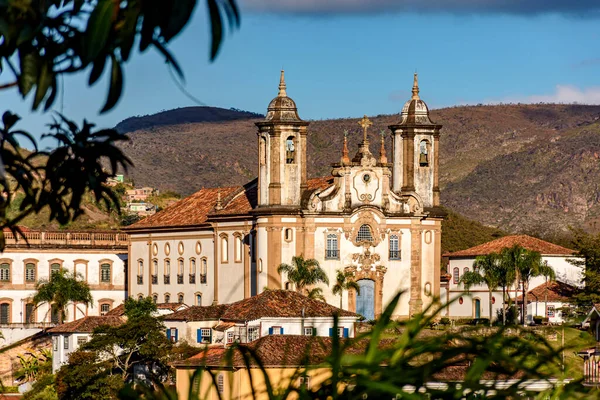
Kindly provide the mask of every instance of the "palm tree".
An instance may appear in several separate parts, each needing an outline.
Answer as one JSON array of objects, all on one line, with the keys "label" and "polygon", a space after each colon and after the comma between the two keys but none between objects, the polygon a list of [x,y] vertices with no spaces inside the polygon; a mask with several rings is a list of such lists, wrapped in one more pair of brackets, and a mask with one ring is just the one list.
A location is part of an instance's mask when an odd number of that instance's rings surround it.
[{"label": "palm tree", "polygon": [[277,270],[279,274],[286,273],[289,281],[295,285],[297,292],[305,294],[310,292],[304,288],[321,283],[329,284],[329,280],[325,271],[320,266],[318,261],[314,259],[304,259],[303,256],[293,256],[291,264],[283,263],[279,265]]},{"label": "palm tree", "polygon": [[[504,248],[501,252],[498,266],[500,279],[499,286],[502,287],[502,321],[503,325],[506,325],[506,312],[507,314],[506,304],[507,292],[509,288],[517,279],[517,271],[514,262],[513,254],[509,248]],[[517,296],[515,293],[515,300]]]},{"label": "palm tree", "polygon": [[36,308],[40,305],[46,303],[50,305],[50,312],[58,314],[58,323],[62,324],[67,315],[67,306],[71,303],[80,303],[88,307],[93,301],[88,284],[86,282],[77,279],[78,275],[72,274],[65,270],[53,272],[49,280],[42,279],[36,283],[36,292],[33,298],[33,302]]},{"label": "palm tree", "polygon": [[464,273],[460,280],[464,285],[467,290],[473,285],[484,284],[487,286],[489,294],[489,323],[492,327],[492,293],[500,284],[501,280],[500,255],[496,253],[492,253],[476,257],[473,265],[474,271],[469,271]]},{"label": "palm tree", "polygon": [[545,290],[544,294],[545,310],[544,315],[547,319],[548,315],[548,305],[547,307],[548,299],[548,281],[554,281],[556,277],[554,271],[551,266],[548,265],[547,261],[544,261],[540,267],[539,271],[539,275],[545,277]]},{"label": "palm tree", "polygon": [[[521,277],[520,273],[523,268],[521,266],[523,263],[526,249],[519,245],[515,245],[510,248],[504,248],[501,253],[502,257],[502,262],[505,267],[507,271],[510,271],[512,280],[511,283],[515,283],[515,302],[517,302],[518,293],[518,289],[521,282]],[[522,318],[524,314],[524,308],[521,311]]]},{"label": "palm tree", "polygon": [[307,288],[307,296],[308,298],[317,300],[326,301],[325,297],[323,296],[323,292],[322,288],[320,288],[316,287],[309,290]]},{"label": "palm tree", "polygon": [[336,282],[332,289],[332,294],[340,296],[340,309],[342,309],[343,292],[348,290],[353,289],[360,295],[360,288],[358,284],[352,278],[352,273],[343,271],[338,269],[336,272]]}]

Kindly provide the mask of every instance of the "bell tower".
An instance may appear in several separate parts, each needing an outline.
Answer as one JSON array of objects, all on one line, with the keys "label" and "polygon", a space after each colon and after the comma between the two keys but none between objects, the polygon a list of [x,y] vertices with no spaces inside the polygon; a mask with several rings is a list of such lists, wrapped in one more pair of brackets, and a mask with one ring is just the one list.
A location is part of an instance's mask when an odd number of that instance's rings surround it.
[{"label": "bell tower", "polygon": [[285,79],[283,70],[281,71],[278,95],[269,104],[265,121],[257,122],[258,132],[259,159],[258,182],[258,207],[282,207],[299,208],[302,194],[307,187],[306,156],[307,128],[309,123],[300,119],[295,102],[287,96]]},{"label": "bell tower", "polygon": [[442,126],[431,121],[427,105],[419,96],[418,77],[415,72],[411,99],[404,106],[400,115],[401,119],[399,123],[388,127],[392,132],[392,146],[393,150],[392,161],[392,187],[394,192],[400,195],[412,192],[417,194],[422,199],[424,208],[434,208],[439,206],[440,202],[439,177],[439,137]]}]

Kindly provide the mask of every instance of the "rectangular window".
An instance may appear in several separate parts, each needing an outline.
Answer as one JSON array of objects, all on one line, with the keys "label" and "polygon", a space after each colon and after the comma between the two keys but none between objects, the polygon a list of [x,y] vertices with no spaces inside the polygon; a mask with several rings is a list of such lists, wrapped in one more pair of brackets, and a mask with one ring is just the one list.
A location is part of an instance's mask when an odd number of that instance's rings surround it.
[{"label": "rectangular window", "polygon": [[458,285],[460,276],[459,277],[460,272],[458,267],[455,267],[453,270],[453,283]]},{"label": "rectangular window", "polygon": [[10,282],[10,264],[6,263],[2,263],[1,265],[0,263],[0,281],[5,282]]},{"label": "rectangular window", "polygon": [[259,327],[249,327],[248,330],[248,341],[250,342],[259,339],[260,335],[259,334]]},{"label": "rectangular window", "polygon": [[241,237],[239,236],[235,236],[235,260],[236,262],[240,262],[242,261],[243,247],[243,242]]},{"label": "rectangular window", "polygon": [[25,323],[32,323],[36,321],[33,321],[34,304],[30,303],[27,303],[25,307]]},{"label": "rectangular window", "polygon": [[100,315],[102,316],[107,314],[110,310],[110,305],[106,303],[100,305]]},{"label": "rectangular window", "polygon": [[7,324],[9,323],[10,311],[10,305],[7,303],[4,303],[0,304],[0,324]]},{"label": "rectangular window", "polygon": [[230,344],[234,342],[234,333],[230,331],[231,332],[227,332],[227,343]]},{"label": "rectangular window", "polygon": [[200,331],[200,338],[199,343],[201,343],[210,344],[212,335],[211,334],[211,329],[209,328],[201,328]]},{"label": "rectangular window", "polygon": [[67,350],[69,349],[69,338],[68,336],[64,336],[64,349]]},{"label": "rectangular window", "polygon": [[27,283],[35,283],[36,279],[36,265],[32,263],[27,263],[25,269],[25,279]]},{"label": "rectangular window", "polygon": [[328,259],[339,259],[339,255],[338,238],[337,234],[328,234],[326,240],[326,251],[325,258]]},{"label": "rectangular window", "polygon": [[272,333],[270,334],[275,335],[281,335],[283,330],[282,327],[276,326],[275,326],[271,328]]},{"label": "rectangular window", "polygon": [[298,388],[301,388],[310,389],[310,377],[307,376],[303,376],[298,378]]},{"label": "rectangular window", "polygon": [[111,281],[111,268],[110,264],[102,264],[100,268],[101,272],[100,281],[102,283],[110,283]]},{"label": "rectangular window", "polygon": [[77,346],[80,347],[85,344],[87,343],[87,338],[83,336],[79,336],[77,339]]},{"label": "rectangular window", "polygon": [[143,283],[143,275],[138,275],[137,278],[137,283],[138,285],[142,285]]},{"label": "rectangular window", "polygon": [[548,318],[552,318],[555,317],[555,307],[550,305],[549,305],[547,309],[547,312]]},{"label": "rectangular window", "polygon": [[50,267],[50,276],[51,278],[53,274],[59,272],[61,268],[61,265],[58,263],[52,263]]},{"label": "rectangular window", "polygon": [[389,259],[392,260],[400,260],[400,256],[399,239],[398,235],[391,235],[389,241]]},{"label": "rectangular window", "polygon": [[207,282],[207,259],[205,258],[204,257],[201,261],[200,281],[201,284],[206,284]]},{"label": "rectangular window", "polygon": [[302,333],[306,336],[312,336],[314,334],[315,330],[315,328],[311,327],[304,327],[304,332]]},{"label": "rectangular window", "polygon": [[344,335],[344,328],[342,327],[343,328],[338,327],[337,330],[338,337],[342,337],[343,339]]},{"label": "rectangular window", "polygon": [[53,339],[53,351],[58,351],[58,338],[56,337],[54,338]]},{"label": "rectangular window", "polygon": [[221,262],[223,263],[227,263],[228,261],[228,240],[226,236],[222,236],[224,237],[221,237]]}]

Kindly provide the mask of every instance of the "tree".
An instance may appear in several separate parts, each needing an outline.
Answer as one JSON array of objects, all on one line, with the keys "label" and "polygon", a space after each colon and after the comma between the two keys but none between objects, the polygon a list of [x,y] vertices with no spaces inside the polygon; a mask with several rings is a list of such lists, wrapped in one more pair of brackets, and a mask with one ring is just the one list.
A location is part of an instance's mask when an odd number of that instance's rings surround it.
[{"label": "tree", "polygon": [[358,284],[352,279],[353,277],[352,273],[348,271],[346,272],[338,269],[336,272],[336,282],[332,289],[332,294],[340,296],[340,309],[342,308],[343,292],[351,289],[355,290],[360,295],[360,288]]},{"label": "tree", "polygon": [[[88,85],[93,86],[105,74],[109,76],[108,94],[101,113],[114,108],[122,94],[124,80],[122,67],[135,52],[132,47],[139,42],[139,53],[153,47],[164,57],[170,68],[182,79],[183,73],[167,45],[188,23],[197,3],[193,0],[175,1],[50,0],[46,1],[0,1],[0,77],[5,84],[0,84],[0,90],[16,90],[24,100],[31,93],[32,107],[35,111],[43,104],[44,111],[49,110],[58,96],[59,88],[64,76],[85,72],[89,74]],[[0,127],[0,189],[4,195],[0,198],[0,252],[4,249],[4,228],[10,229],[17,236],[20,232],[18,225],[22,219],[45,208],[49,209],[50,220],[65,225],[83,213],[82,200],[84,194],[92,192],[97,202],[105,204],[106,208],[119,210],[119,199],[106,184],[108,178],[115,175],[118,169],[126,170],[132,164],[115,144],[129,138],[111,129],[93,131],[94,125],[84,120],[81,128],[65,116],[59,114],[50,125],[50,132],[41,136],[56,140],[58,146],[48,152],[38,151],[36,141],[32,135],[15,127],[20,118],[8,110],[3,112]],[[215,60],[223,38],[223,20],[229,22],[230,29],[238,27],[240,19],[235,0],[207,0],[210,19],[212,41],[210,59]],[[18,210],[11,210],[10,204],[17,194],[24,198]],[[22,149],[20,139],[29,142],[34,151]]]},{"label": "tree", "polygon": [[[94,330],[91,340],[70,356],[68,365],[62,367],[57,375],[58,391],[60,399],[95,398],[110,397],[117,392],[128,382],[132,382],[134,367],[139,366],[153,383],[158,383],[165,379],[169,371],[168,363],[172,355],[172,344],[165,334],[165,326],[160,319],[152,315],[157,310],[151,299],[147,298],[139,301],[130,298],[125,301],[126,322],[118,326],[100,326]],[[99,383],[93,379],[97,376]]]},{"label": "tree", "polygon": [[574,249],[577,250],[576,258],[568,260],[574,265],[582,269],[583,284],[582,287],[574,297],[575,315],[581,316],[587,314],[594,304],[600,303],[600,233],[594,235],[588,234],[582,230],[573,230],[574,239],[573,244]]},{"label": "tree", "polygon": [[464,273],[460,280],[464,285],[467,290],[473,285],[484,284],[488,287],[489,301],[489,323],[492,327],[492,295],[494,290],[500,285],[501,279],[500,275],[501,271],[500,264],[500,255],[496,253],[491,253],[489,254],[476,257],[476,258],[473,264],[474,271],[469,271]]},{"label": "tree", "polygon": [[316,287],[315,288],[307,289],[307,294],[306,294],[308,298],[317,300],[326,301],[325,297],[323,296],[323,292],[322,288]]},{"label": "tree", "polygon": [[277,270],[279,274],[286,273],[289,281],[295,285],[296,289],[299,293],[307,294],[308,290],[304,291],[306,287],[322,283],[329,284],[329,280],[326,273],[320,266],[318,261],[314,259],[304,259],[303,256],[293,256],[291,264],[283,263],[279,265]]},{"label": "tree", "polygon": [[33,297],[33,302],[36,308],[45,303],[50,305],[50,312],[58,314],[58,323],[61,325],[67,316],[67,306],[72,303],[78,303],[87,306],[91,305],[93,301],[90,290],[89,285],[83,281],[80,275],[71,274],[66,270],[60,270],[52,273],[49,280],[43,279],[37,282],[35,288],[36,292]]},{"label": "tree", "polygon": [[22,355],[18,355],[20,366],[15,375],[17,381],[21,383],[36,381],[40,376],[51,373],[52,369],[52,354],[50,349],[42,349],[36,353],[34,350],[29,351]]},{"label": "tree", "polygon": [[516,270],[512,262],[512,258],[507,254],[507,247],[501,251],[500,256],[499,262],[497,266],[499,279],[498,286],[502,287],[502,324],[506,326],[507,302],[507,291],[510,286],[516,281]]}]

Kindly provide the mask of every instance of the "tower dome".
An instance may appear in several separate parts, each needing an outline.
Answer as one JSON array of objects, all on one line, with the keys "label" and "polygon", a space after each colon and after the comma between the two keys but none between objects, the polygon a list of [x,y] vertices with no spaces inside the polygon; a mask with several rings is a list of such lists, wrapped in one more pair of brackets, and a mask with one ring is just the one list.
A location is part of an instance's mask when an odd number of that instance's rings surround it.
[{"label": "tower dome", "polygon": [[410,125],[414,124],[423,125],[436,125],[431,119],[430,120],[428,107],[424,101],[420,99],[419,95],[418,78],[417,73],[415,73],[412,91],[412,98],[406,102],[401,112],[401,118],[400,125]]},{"label": "tower dome", "polygon": [[265,120],[268,121],[285,121],[287,122],[302,121],[298,114],[296,103],[291,98],[287,96],[284,74],[284,70],[282,70],[280,77],[279,92],[277,96],[269,103]]}]

